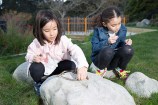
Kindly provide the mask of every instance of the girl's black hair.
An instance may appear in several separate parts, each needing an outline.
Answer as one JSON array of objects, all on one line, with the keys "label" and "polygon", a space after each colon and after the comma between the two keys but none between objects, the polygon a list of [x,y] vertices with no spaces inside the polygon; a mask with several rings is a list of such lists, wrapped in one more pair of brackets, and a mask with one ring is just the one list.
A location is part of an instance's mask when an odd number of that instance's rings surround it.
[{"label": "girl's black hair", "polygon": [[104,22],[106,25],[109,21],[109,20],[115,17],[120,17],[121,16],[121,12],[120,11],[117,7],[113,6],[109,6],[111,7],[107,7],[102,13],[95,17],[93,23],[93,27],[98,26],[98,27],[102,27],[103,26],[102,22]]},{"label": "girl's black hair", "polygon": [[45,38],[43,34],[42,29],[47,23],[53,20],[56,22],[58,30],[58,34],[55,40],[55,44],[58,44],[62,35],[62,29],[61,24],[59,20],[53,13],[51,10],[40,10],[37,14],[35,20],[35,22],[33,28],[33,34],[36,39],[37,37],[37,39],[41,45],[44,45],[45,44],[44,39],[45,41]]}]

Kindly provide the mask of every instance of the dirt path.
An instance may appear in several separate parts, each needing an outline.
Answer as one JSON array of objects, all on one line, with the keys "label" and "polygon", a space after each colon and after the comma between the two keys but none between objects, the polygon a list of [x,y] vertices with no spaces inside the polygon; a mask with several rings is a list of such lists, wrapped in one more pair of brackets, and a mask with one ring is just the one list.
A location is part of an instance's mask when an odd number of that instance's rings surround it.
[{"label": "dirt path", "polygon": [[133,32],[138,34],[147,32],[158,31],[155,29],[151,29],[139,28],[127,27],[128,32]]}]

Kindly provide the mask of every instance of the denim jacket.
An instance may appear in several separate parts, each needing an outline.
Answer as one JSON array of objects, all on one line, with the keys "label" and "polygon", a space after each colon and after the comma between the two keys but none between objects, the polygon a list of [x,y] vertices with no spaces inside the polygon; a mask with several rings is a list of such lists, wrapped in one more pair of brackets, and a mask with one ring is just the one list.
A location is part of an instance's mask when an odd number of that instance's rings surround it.
[{"label": "denim jacket", "polygon": [[94,61],[95,56],[98,54],[101,49],[105,47],[109,47],[115,49],[116,49],[124,45],[125,45],[125,41],[126,37],[127,29],[122,23],[120,29],[116,34],[118,37],[117,41],[115,42],[117,43],[112,44],[108,43],[108,37],[109,39],[108,30],[106,27],[95,27],[94,30],[93,35],[91,40],[92,48],[91,60]]}]

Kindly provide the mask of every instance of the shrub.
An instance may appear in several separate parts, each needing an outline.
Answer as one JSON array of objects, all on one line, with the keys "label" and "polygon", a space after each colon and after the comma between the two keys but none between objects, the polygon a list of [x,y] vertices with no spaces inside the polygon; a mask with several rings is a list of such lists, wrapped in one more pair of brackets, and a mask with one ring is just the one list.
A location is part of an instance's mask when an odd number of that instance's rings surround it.
[{"label": "shrub", "polygon": [[13,12],[9,12],[9,13],[4,14],[2,17],[3,20],[7,21],[7,32],[2,34],[0,34],[0,56],[12,54],[16,54],[26,52],[27,47],[31,41],[32,39],[32,30],[31,26],[29,26],[27,25],[27,21],[30,17],[29,18],[29,14]]},{"label": "shrub", "polygon": [[0,35],[0,56],[13,54],[17,54],[21,53],[26,52],[27,47],[31,41],[32,39],[33,38],[29,35],[30,36],[21,36],[14,34],[3,34],[5,35]]}]

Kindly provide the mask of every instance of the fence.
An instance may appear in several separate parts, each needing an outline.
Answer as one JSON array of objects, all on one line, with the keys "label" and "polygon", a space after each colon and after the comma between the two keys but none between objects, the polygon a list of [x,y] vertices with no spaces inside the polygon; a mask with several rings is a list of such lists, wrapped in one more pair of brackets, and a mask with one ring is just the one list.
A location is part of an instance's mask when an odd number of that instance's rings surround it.
[{"label": "fence", "polygon": [[[89,35],[92,31],[93,30],[92,26],[93,18],[87,18],[73,17],[74,18],[70,17],[66,17],[68,18],[64,18],[63,21],[63,25],[65,32],[66,35]],[[126,22],[126,18],[124,18],[126,17],[122,18],[122,23],[125,24]]]}]

